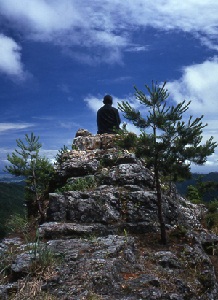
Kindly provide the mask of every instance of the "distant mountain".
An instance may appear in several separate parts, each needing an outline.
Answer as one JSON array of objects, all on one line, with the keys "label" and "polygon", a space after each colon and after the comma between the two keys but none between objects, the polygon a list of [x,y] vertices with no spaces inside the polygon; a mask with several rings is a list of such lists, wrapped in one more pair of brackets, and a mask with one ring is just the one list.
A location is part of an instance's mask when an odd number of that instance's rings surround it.
[{"label": "distant mountain", "polygon": [[[180,194],[184,196],[187,194],[187,189],[189,185],[196,185],[197,182],[200,177],[203,182],[213,181],[218,183],[218,172],[210,172],[212,173],[204,174],[200,174],[194,173],[192,174],[192,178],[188,180],[182,182],[176,183],[177,188]],[[207,201],[214,200],[212,199],[217,198],[218,200],[218,190],[214,190],[216,191],[212,191],[206,195],[204,195],[204,200]]]},{"label": "distant mountain", "polygon": [[20,176],[17,177],[5,172],[0,172],[0,182],[13,183],[23,183],[24,181],[24,177]]}]

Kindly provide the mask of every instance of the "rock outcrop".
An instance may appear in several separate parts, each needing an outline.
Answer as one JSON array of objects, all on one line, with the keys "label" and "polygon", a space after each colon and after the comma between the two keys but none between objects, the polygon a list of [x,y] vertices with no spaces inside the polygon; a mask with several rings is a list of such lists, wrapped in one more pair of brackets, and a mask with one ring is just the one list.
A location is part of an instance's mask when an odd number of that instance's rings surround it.
[{"label": "rock outcrop", "polygon": [[[164,201],[163,205],[168,237],[168,245],[164,246],[159,243],[159,226],[157,214],[157,201],[153,181],[153,172],[148,169],[143,161],[135,157],[133,153],[118,149],[116,141],[116,135],[91,135],[87,130],[79,130],[73,142],[73,150],[63,154],[62,162],[57,168],[58,177],[65,185],[50,195],[47,217],[47,221],[39,227],[39,235],[42,245],[61,259],[56,267],[54,274],[42,282],[41,289],[56,298],[51,299],[69,299],[76,300],[80,299],[131,300],[142,299],[177,300],[218,299],[218,285],[214,267],[212,263],[209,249],[218,242],[218,237],[210,233],[202,226],[201,221],[206,210],[204,206],[192,204],[178,194],[175,188],[170,193],[165,186]],[[24,246],[18,243],[17,248],[23,247],[23,252],[16,256],[11,267],[13,272],[12,283],[8,286],[0,286],[1,299],[7,299],[7,291],[16,287],[15,280],[28,274],[28,267],[31,263],[31,254]],[[6,240],[1,245],[0,251],[4,253],[9,246]]]}]

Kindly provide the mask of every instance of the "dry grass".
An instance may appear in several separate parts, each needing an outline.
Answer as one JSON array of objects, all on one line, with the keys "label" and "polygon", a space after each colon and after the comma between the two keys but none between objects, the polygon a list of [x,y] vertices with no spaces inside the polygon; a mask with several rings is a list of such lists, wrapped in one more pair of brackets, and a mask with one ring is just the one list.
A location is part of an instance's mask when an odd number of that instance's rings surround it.
[{"label": "dry grass", "polygon": [[9,297],[9,300],[54,300],[58,300],[58,298],[51,294],[50,294],[47,292],[42,291],[43,280],[35,278],[31,280],[28,280],[28,276],[27,278],[18,281],[17,291],[13,292],[12,293]]}]

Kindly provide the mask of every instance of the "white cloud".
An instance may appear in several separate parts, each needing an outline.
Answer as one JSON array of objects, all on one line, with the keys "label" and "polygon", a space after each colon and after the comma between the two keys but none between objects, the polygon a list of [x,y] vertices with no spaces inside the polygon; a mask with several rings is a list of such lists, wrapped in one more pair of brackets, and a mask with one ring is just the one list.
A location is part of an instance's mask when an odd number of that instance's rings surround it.
[{"label": "white cloud", "polygon": [[[203,143],[207,140],[212,136],[214,137],[214,141],[218,142],[218,117],[217,119],[218,111],[217,99],[218,91],[218,61],[217,57],[212,58],[214,59],[207,60],[200,64],[185,67],[183,70],[183,74],[180,79],[172,82],[167,83],[167,87],[173,100],[174,100],[178,103],[184,100],[192,100],[186,115],[191,116],[197,117],[204,116],[202,122],[204,124],[209,124],[203,130]],[[217,171],[218,167],[218,149],[215,149],[215,154],[209,157],[208,156],[208,161],[205,166],[206,171],[210,170]],[[194,171],[199,170],[199,172],[203,171],[203,167],[199,167],[193,166],[192,169]]]},{"label": "white cloud", "polygon": [[[119,49],[123,48],[127,43],[125,35],[116,34],[114,31],[116,25],[107,18],[111,14],[105,10],[105,4],[99,1],[92,1],[88,6],[86,2],[76,0],[72,1],[68,0],[59,1],[55,0],[51,1],[39,0],[20,0],[16,3],[12,0],[0,0],[0,9],[3,16],[7,18],[12,27],[24,32],[27,38],[33,39],[39,41],[51,42],[55,44],[65,47],[65,53],[71,54],[74,58],[87,63],[95,63],[96,61],[119,62],[121,58]],[[98,51],[93,51],[91,55],[83,54],[75,48],[66,50],[66,47],[72,47],[70,46],[88,48],[98,47]]]},{"label": "white cloud", "polygon": [[1,72],[8,75],[18,77],[19,79],[23,79],[24,77],[24,73],[23,66],[21,62],[21,48],[13,39],[2,34],[0,34],[0,72]]},{"label": "white cloud", "polygon": [[201,64],[197,64],[189,66],[183,68],[183,74],[181,78],[172,82],[167,83],[167,87],[172,97],[176,102],[180,102],[185,99],[187,100],[191,100],[190,111],[196,115],[200,115],[203,114],[207,120],[216,120],[218,112],[217,98],[218,90],[218,61],[217,57],[212,58],[214,59],[206,60]]},{"label": "white cloud", "polygon": [[59,150],[49,149],[42,149],[44,148],[40,149],[40,156],[48,158],[50,161],[54,161],[54,157],[55,157],[58,151]]},{"label": "white cloud", "polygon": [[[66,52],[76,59],[80,60],[89,64],[99,62],[117,63],[122,61],[122,51],[143,51],[147,50],[149,46],[144,44],[138,44],[134,45],[133,40],[134,32],[139,29],[143,29],[149,27],[160,29],[161,31],[178,30],[191,33],[208,47],[218,50],[216,43],[218,32],[218,15],[215,13],[218,9],[218,2],[211,0],[187,0],[179,3],[175,0],[146,1],[142,0],[127,1],[117,0],[92,0],[87,6],[87,1],[83,0],[52,0],[48,1],[44,0],[21,0],[17,1],[11,0],[0,0],[0,8],[2,17],[5,17],[13,29],[17,29],[24,33],[26,37],[39,41],[45,41],[64,46]],[[78,47],[91,50],[89,55],[78,50]]]},{"label": "white cloud", "polygon": [[[13,0],[1,0],[0,3],[1,10],[4,14],[17,22],[19,27],[24,23],[28,24],[31,27],[28,29],[32,31],[32,34],[41,32],[43,34],[55,31],[60,30],[66,29],[73,25],[80,23],[80,16],[74,5],[73,1],[66,0],[61,2],[54,0],[50,1],[42,0],[22,0],[14,2]],[[25,30],[28,30],[26,27]]]},{"label": "white cloud", "polygon": [[143,46],[133,45],[135,46],[131,46],[125,50],[127,51],[125,52],[142,52],[150,50],[149,49],[149,47],[147,46]]},{"label": "white cloud", "polygon": [[99,108],[100,110],[100,108],[103,104],[103,97],[99,96],[97,97],[90,95],[88,96],[83,100],[86,102],[86,103],[89,109],[91,109],[95,114]]},{"label": "white cloud", "polygon": [[28,128],[34,126],[34,124],[28,123],[0,123],[0,133],[2,133],[6,132],[10,130],[19,130]]},{"label": "white cloud", "polygon": [[[0,8],[2,16],[6,17],[12,27],[20,30],[29,38],[39,41],[44,41],[49,42],[63,46],[65,52],[75,59],[85,63],[91,64],[104,62],[111,63],[122,63],[122,51],[144,51],[150,48],[146,45],[134,45],[132,42],[135,30],[148,27],[153,27],[162,30],[179,30],[192,33],[195,37],[199,39],[208,47],[218,50],[216,43],[218,32],[218,15],[215,13],[218,9],[218,2],[211,0],[187,0],[180,3],[176,0],[145,1],[143,0],[126,1],[118,0],[92,0],[87,6],[87,1],[83,0],[52,0],[48,1],[44,0],[21,0],[17,1],[11,0],[0,0]],[[83,48],[85,53],[81,52],[77,47]],[[87,54],[87,49],[89,49],[89,54]]]},{"label": "white cloud", "polygon": [[68,129],[78,128],[82,126],[81,125],[75,122],[69,122],[65,121],[63,122],[59,122],[61,128]]}]

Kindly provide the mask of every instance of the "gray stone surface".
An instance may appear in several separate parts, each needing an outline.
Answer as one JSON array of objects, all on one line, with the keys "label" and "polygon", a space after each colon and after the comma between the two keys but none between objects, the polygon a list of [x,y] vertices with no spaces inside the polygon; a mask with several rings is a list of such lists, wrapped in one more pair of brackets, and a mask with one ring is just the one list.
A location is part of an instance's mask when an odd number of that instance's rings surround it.
[{"label": "gray stone surface", "polygon": [[[192,204],[178,194],[174,188],[172,193],[163,192],[163,207],[169,242],[165,247],[159,243],[160,236],[157,212],[157,199],[155,190],[153,186],[153,172],[146,168],[146,164],[127,151],[121,151],[116,148],[116,135],[91,135],[88,131],[80,129],[74,140],[74,150],[64,154],[63,163],[56,169],[61,182],[74,182],[78,178],[85,178],[90,174],[95,182],[94,186],[83,191],[75,190],[50,194],[46,223],[39,225],[39,233],[40,243],[58,258],[58,262],[55,271],[55,275],[43,281],[41,289],[53,295],[55,299],[66,300],[138,300],[143,299],[152,300],[218,300],[218,287],[216,275],[207,248],[218,243],[218,237],[204,229],[200,222],[206,210],[204,206]],[[10,289],[16,289],[16,279],[27,274],[33,260],[37,263],[39,253],[34,256],[31,251],[27,251],[28,245],[18,239],[6,239],[0,243],[0,254],[2,258],[14,242],[16,249],[12,263],[8,268],[13,273],[11,285],[7,284],[0,286],[0,299],[7,299]]]}]

